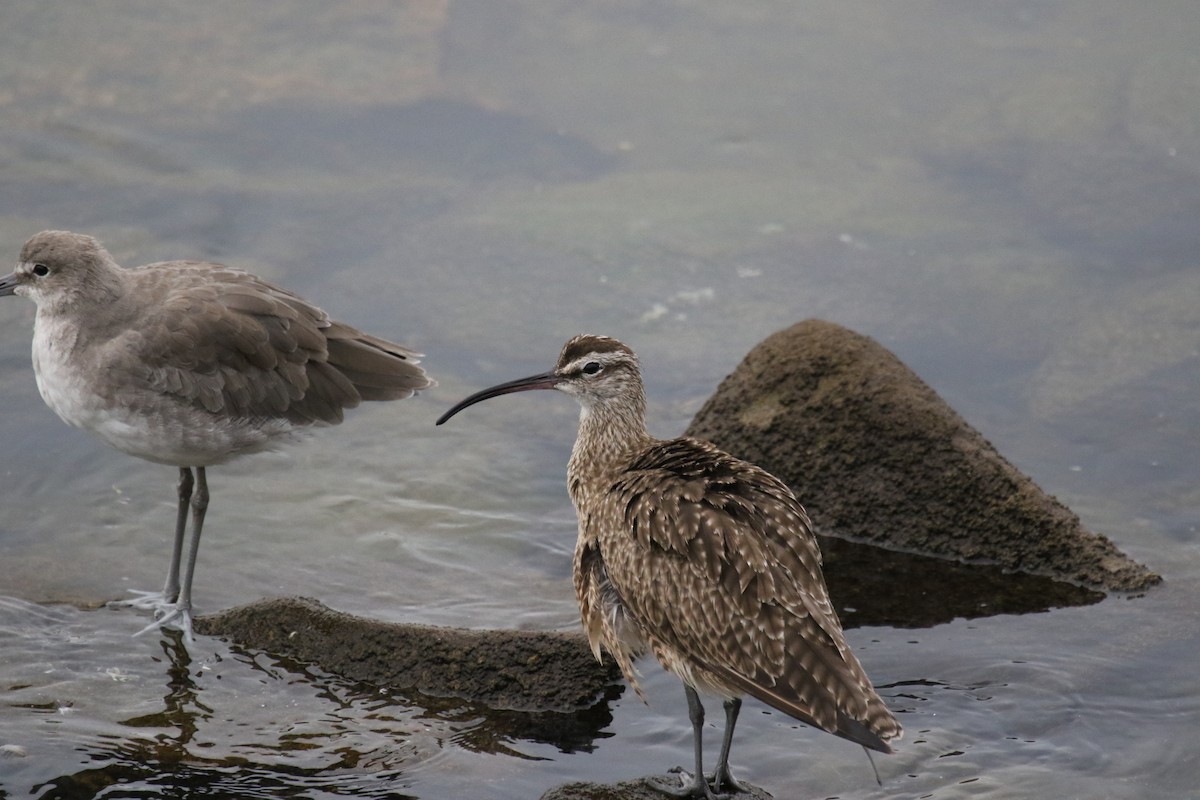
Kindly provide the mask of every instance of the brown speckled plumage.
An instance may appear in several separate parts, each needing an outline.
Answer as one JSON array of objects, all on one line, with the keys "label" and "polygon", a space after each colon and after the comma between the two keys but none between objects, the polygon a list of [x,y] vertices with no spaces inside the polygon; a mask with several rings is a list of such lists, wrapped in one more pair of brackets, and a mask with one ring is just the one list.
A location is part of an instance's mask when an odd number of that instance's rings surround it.
[{"label": "brown speckled plumage", "polygon": [[[631,685],[640,693],[632,660],[646,650],[687,685],[725,698],[730,729],[736,718],[738,697],[748,694],[811,725],[879,751],[890,752],[887,742],[901,736],[901,727],[879,697],[845,639],[821,574],[821,554],[807,515],[787,486],[765,471],[696,439],[656,440],[645,431],[644,393],[636,354],[615,339],[582,334],[567,342],[553,371],[478,392],[444,414],[440,423],[466,406],[495,395],[524,389],[555,388],[576,396],[583,408],[578,436],[568,468],[568,488],[580,521],[574,564],[574,581],[585,630],[597,655],[602,647],[614,655]],[[735,786],[727,766],[729,730],[715,782]],[[699,779],[684,791],[705,796],[712,788]]]}]

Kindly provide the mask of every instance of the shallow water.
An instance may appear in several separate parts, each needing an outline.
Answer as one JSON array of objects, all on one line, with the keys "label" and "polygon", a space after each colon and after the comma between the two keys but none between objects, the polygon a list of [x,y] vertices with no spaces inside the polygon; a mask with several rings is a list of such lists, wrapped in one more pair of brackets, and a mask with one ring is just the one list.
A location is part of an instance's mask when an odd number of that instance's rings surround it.
[{"label": "shallow water", "polygon": [[[995,797],[1176,798],[1195,794],[1200,579],[1197,367],[1200,354],[1200,116],[1196,104],[1200,20],[1190,2],[1090,0],[974,4],[474,2],[403,4],[105,3],[8,4],[0,14],[0,240],[13,261],[25,238],[48,226],[94,233],[127,265],[180,257],[226,260],[286,285],[351,323],[423,350],[440,387],[408,402],[365,408],[301,446],[216,468],[194,599],[201,613],[272,595],[310,595],[337,609],[390,620],[491,627],[573,629],[578,623],[569,575],[575,523],[563,482],[577,414],[570,400],[548,393],[495,400],[435,429],[435,417],[471,390],[548,368],[566,337],[585,330],[617,335],[638,350],[646,373],[652,431],[674,436],[754,343],[801,318],[824,317],[875,337],[898,354],[1018,466],[1167,582],[1144,597],[1045,612],[964,619],[920,629],[876,625],[849,631],[865,665],[908,731],[895,756],[879,759],[880,788],[859,749],[748,703],[732,759],[740,775],[782,797]],[[173,513],[174,470],[132,460],[65,426],[39,400],[28,360],[32,304],[0,299],[0,797],[533,797],[568,780],[622,780],[690,761],[690,735],[678,682],[646,664],[649,707],[622,693],[590,742],[510,735],[465,707],[428,707],[203,637],[189,656],[171,636],[129,638],[146,620],[135,611],[93,607],[163,580]]]}]

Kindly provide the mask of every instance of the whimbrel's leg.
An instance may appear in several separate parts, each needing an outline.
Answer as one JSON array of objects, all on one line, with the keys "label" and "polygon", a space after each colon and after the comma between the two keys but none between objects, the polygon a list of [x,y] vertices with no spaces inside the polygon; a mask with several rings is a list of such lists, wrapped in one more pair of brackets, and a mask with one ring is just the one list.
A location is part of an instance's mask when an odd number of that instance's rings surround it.
[{"label": "whimbrel's leg", "polygon": [[713,774],[712,785],[719,793],[724,788],[737,792],[744,792],[749,791],[732,777],[728,761],[736,722],[742,703],[741,698],[732,698],[724,702],[726,721],[721,750],[717,764]]},{"label": "whimbrel's leg", "polygon": [[702,764],[703,759],[702,732],[705,712],[697,692],[691,685],[685,684],[685,691],[688,703],[689,717],[693,727],[694,756],[695,770],[689,781],[686,771],[680,770],[682,786],[668,786],[656,780],[652,784],[656,790],[673,797],[682,798],[703,798],[707,800],[719,800],[720,795],[715,795],[704,776]]}]

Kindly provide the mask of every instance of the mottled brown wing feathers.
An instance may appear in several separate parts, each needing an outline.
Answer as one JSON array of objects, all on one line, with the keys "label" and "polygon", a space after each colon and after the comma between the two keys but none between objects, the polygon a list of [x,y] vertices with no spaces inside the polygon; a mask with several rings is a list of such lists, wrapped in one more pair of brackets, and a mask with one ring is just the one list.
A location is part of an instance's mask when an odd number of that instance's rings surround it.
[{"label": "mottled brown wing feathers", "polygon": [[323,311],[292,294],[237,270],[194,262],[171,262],[138,269],[144,281],[162,288],[163,301],[146,316],[144,326],[128,335],[126,345],[136,353],[150,388],[184,398],[209,411],[240,415],[250,418],[285,418],[297,425],[341,422],[344,409],[354,407],[361,401],[405,398],[430,383],[423,370],[412,362],[417,353],[330,320]]},{"label": "mottled brown wing feathers", "polygon": [[871,702],[863,713],[864,722],[836,708],[832,719],[825,715],[818,717],[808,705],[795,699],[787,692],[782,692],[762,685],[730,671],[724,671],[723,676],[733,686],[763,702],[809,724],[878,752],[889,753],[893,752],[887,741],[899,735],[899,726],[881,701]]},{"label": "mottled brown wing feathers", "polygon": [[615,531],[604,541],[604,559],[612,582],[653,643],[682,654],[689,663],[711,674],[718,682],[752,695],[802,720],[875,749],[886,750],[885,740],[899,731],[845,641],[821,574],[819,548],[805,513],[786,486],[767,473],[697,440],[681,439],[658,443],[644,451],[612,484],[608,501],[621,512],[608,522]]},{"label": "mottled brown wing feathers", "polygon": [[[608,576],[606,567],[599,551],[594,544],[582,548],[577,554],[578,563],[574,573],[575,587],[586,634],[595,656],[600,659],[600,643],[605,642],[621,642],[625,639],[622,628],[626,622],[621,616],[625,606]],[[632,660],[641,654],[640,650],[632,651],[628,646],[617,646],[610,649],[611,654],[636,694],[645,702],[646,697],[637,679],[637,673]]]}]

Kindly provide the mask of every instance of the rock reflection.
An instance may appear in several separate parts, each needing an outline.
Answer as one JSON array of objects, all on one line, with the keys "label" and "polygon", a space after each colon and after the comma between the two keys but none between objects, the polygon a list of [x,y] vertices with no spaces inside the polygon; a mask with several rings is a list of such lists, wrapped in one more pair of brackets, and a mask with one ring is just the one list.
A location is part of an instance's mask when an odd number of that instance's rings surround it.
[{"label": "rock reflection", "polygon": [[[101,797],[118,790],[122,797],[188,797],[288,798],[336,796],[407,799],[408,773],[429,755],[450,745],[471,752],[534,760],[544,757],[523,751],[522,743],[546,744],[562,752],[590,751],[612,721],[609,703],[621,695],[621,685],[610,682],[592,705],[569,711],[496,709],[473,701],[346,680],[300,659],[234,645],[217,661],[234,662],[238,669],[231,671],[193,657],[179,632],[164,630],[160,641],[165,681],[160,709],[118,721],[128,735],[102,734],[83,750],[86,767],[31,787],[33,794],[44,800]],[[213,686],[209,678],[240,680],[248,674],[253,685],[300,688],[327,709],[304,715],[302,701],[289,691],[284,703],[269,691],[237,709],[242,726],[232,742],[213,741],[228,731],[224,702],[244,696],[240,685]],[[607,671],[597,665],[596,671],[607,679]]]},{"label": "rock reflection", "polygon": [[[371,797],[392,800],[417,800],[416,796],[381,787],[380,783],[396,776],[373,776],[369,782],[359,777],[349,778],[329,773],[327,768],[309,769],[255,765],[244,759],[204,760],[184,755],[182,749],[136,741],[122,741],[109,748],[90,748],[89,756],[104,765],[63,776],[34,787],[32,791],[42,800],[81,800],[107,796],[161,798],[191,797],[296,799],[313,797],[316,790],[325,796]],[[117,785],[119,794],[111,793]]]},{"label": "rock reflection", "polygon": [[[483,703],[455,697],[440,697],[418,691],[381,688],[376,684],[351,682],[298,659],[276,654],[266,654],[235,645],[230,649],[252,669],[264,672],[274,679],[290,676],[314,687],[320,696],[338,706],[365,709],[367,720],[392,719],[391,715],[403,715],[425,723],[435,723],[440,734],[448,731],[447,740],[468,751],[487,754],[498,754],[532,760],[540,759],[520,751],[519,742],[528,742],[549,745],[564,753],[593,751],[596,739],[611,736],[605,730],[612,720],[610,704],[623,693],[623,685],[613,682],[606,687],[602,696],[592,705],[572,711],[530,711],[492,708]],[[360,766],[360,758],[344,753],[349,758],[345,766]]]},{"label": "rock reflection", "polygon": [[1002,614],[1038,613],[1061,607],[1091,605],[1105,598],[1104,593],[1045,577],[1012,572],[995,565],[961,563],[924,555],[894,551],[832,537],[820,536],[827,586],[845,628],[885,625],[902,628],[922,628],[947,623],[957,618],[969,619]]}]

